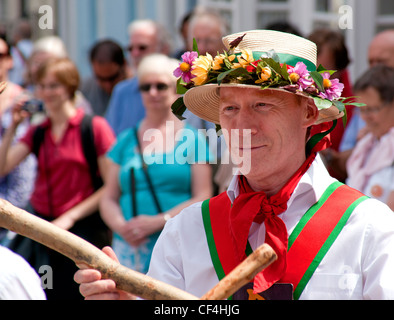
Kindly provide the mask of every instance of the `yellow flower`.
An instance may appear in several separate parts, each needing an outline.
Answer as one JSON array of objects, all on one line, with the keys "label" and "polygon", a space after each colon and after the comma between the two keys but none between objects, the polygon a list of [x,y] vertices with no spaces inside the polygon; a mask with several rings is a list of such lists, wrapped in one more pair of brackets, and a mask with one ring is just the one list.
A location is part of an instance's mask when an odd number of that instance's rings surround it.
[{"label": "yellow flower", "polygon": [[300,75],[296,73],[291,73],[289,76],[290,81],[294,84],[295,84],[299,81],[300,77]]},{"label": "yellow flower", "polygon": [[196,77],[191,80],[193,81],[196,86],[204,84],[207,80],[208,78],[208,74],[212,67],[213,61],[213,57],[209,54],[205,55],[207,56],[200,56],[194,61],[193,66],[193,70],[190,72]]},{"label": "yellow flower", "polygon": [[215,70],[219,70],[221,69],[223,64],[224,64],[225,55],[223,54],[221,54],[217,56],[214,59],[212,69]]},{"label": "yellow flower", "polygon": [[233,67],[234,69],[239,68],[245,68],[253,62],[255,61],[253,57],[253,53],[251,50],[247,49],[242,49],[241,52],[242,53],[240,57],[238,59],[238,63],[235,63]]},{"label": "yellow flower", "polygon": [[[212,69],[217,71],[218,70],[222,69],[222,68],[225,63],[226,55],[224,54],[220,54],[214,58],[213,65]],[[235,55],[230,55],[232,56],[228,56],[228,58],[229,62],[230,62],[234,61],[235,57]]]},{"label": "yellow flower", "polygon": [[272,73],[271,69],[268,67],[266,67],[262,69],[261,73],[258,74],[259,80],[256,81],[257,84],[265,82],[271,77]]}]

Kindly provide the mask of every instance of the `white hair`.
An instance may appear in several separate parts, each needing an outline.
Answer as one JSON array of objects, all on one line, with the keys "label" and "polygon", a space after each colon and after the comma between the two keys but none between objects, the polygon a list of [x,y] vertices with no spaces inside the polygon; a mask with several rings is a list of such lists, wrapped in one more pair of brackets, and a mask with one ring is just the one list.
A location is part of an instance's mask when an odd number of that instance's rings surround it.
[{"label": "white hair", "polygon": [[173,73],[176,68],[179,67],[179,61],[175,59],[169,57],[163,54],[156,53],[147,56],[143,58],[138,68],[137,72],[137,76],[140,80],[143,77],[148,74],[160,74],[167,75],[169,79],[173,80],[175,84],[177,80]]},{"label": "white hair", "polygon": [[45,37],[41,38],[34,43],[33,52],[33,53],[40,52],[45,52],[50,53],[59,58],[67,58],[68,56],[67,50],[65,45],[64,43],[59,37],[55,36],[47,36],[49,37]]}]

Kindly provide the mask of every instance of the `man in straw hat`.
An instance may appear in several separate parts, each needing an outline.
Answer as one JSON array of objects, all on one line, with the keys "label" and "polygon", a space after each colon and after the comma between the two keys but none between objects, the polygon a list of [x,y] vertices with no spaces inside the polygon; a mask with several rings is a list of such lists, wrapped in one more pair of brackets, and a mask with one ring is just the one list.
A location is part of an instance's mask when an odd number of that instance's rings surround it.
[{"label": "man in straw hat", "polygon": [[[201,56],[194,52],[185,55],[176,74],[182,77],[178,86],[188,92],[173,105],[174,112],[184,111],[185,106],[198,116],[221,126],[232,154],[250,165],[241,166],[226,192],[214,198],[187,208],[178,216],[168,221],[154,250],[149,275],[199,296],[203,295],[236,266],[251,252],[265,242],[274,249],[278,256],[276,261],[257,275],[250,286],[242,289],[231,298],[238,299],[266,299],[274,297],[281,299],[394,299],[394,226],[394,213],[384,204],[366,197],[359,192],[344,185],[329,176],[318,153],[329,145],[329,133],[343,114],[346,101],[340,97],[343,86],[338,80],[330,79],[332,72],[316,67],[316,47],[314,43],[290,34],[273,31],[257,30],[228,36],[223,39],[228,51],[215,57],[209,55]],[[125,294],[117,291],[112,280],[101,280],[99,273],[92,270],[80,270],[74,278],[81,284],[81,293],[89,298],[125,298]],[[113,257],[111,250],[107,247],[104,251]]]}]

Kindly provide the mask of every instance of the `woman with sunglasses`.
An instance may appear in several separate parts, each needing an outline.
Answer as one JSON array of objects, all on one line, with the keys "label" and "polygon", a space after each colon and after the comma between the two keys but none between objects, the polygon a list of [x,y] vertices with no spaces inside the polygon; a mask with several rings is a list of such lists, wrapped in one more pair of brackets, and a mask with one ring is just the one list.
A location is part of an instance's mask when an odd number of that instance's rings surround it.
[{"label": "woman with sunglasses", "polygon": [[126,130],[120,134],[116,143],[108,155],[111,163],[100,207],[103,219],[114,233],[112,245],[122,264],[143,273],[147,273],[152,251],[157,239],[167,220],[176,215],[184,208],[193,203],[210,197],[212,193],[211,180],[211,169],[209,164],[197,164],[201,162],[206,163],[212,159],[204,136],[174,116],[171,110],[172,103],[178,98],[176,91],[176,79],[173,75],[173,71],[180,63],[161,54],[153,54],[143,59],[138,69],[139,88],[141,92],[146,114],[136,128]]}]

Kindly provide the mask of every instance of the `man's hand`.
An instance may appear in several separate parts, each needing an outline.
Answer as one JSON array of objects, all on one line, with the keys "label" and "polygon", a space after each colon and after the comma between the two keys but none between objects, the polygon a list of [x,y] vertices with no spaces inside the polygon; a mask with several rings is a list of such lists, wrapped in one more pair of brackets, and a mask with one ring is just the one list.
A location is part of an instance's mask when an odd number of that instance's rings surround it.
[{"label": "man's hand", "polygon": [[[135,299],[135,296],[123,291],[116,289],[116,283],[112,280],[106,279],[102,279],[101,273],[99,271],[92,269],[88,269],[84,266],[79,265],[80,270],[76,272],[74,276],[74,280],[80,285],[80,292],[85,298],[85,300],[131,300]],[[106,254],[111,258],[116,261],[118,260],[114,252],[110,247],[107,247],[102,250]]]}]

